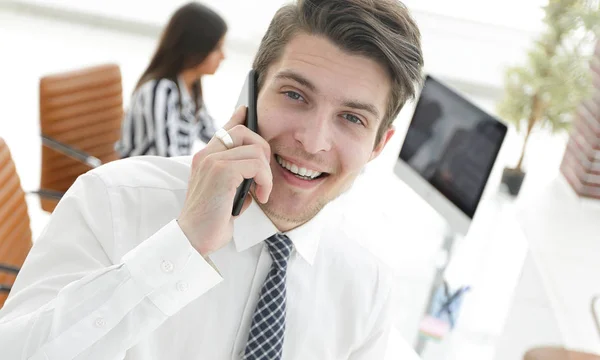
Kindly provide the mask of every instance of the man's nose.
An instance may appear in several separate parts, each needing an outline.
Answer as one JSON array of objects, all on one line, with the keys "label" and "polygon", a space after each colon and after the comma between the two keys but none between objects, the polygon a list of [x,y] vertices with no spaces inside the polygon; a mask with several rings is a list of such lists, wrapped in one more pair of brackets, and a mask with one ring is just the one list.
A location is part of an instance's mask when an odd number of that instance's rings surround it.
[{"label": "man's nose", "polygon": [[308,117],[299,123],[298,127],[295,133],[295,139],[302,144],[302,145],[307,153],[314,154],[331,150],[332,142],[331,129],[331,117],[325,113],[322,113],[314,115]]}]

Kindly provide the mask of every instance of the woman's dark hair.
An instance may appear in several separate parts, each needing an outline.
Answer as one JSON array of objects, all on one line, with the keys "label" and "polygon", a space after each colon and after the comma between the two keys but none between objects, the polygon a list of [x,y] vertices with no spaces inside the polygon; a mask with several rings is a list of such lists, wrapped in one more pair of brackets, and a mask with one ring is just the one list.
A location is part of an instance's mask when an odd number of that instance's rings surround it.
[{"label": "woman's dark hair", "polygon": [[[190,2],[177,10],[171,17],[163,32],[157,48],[147,68],[140,78],[134,90],[136,90],[147,81],[164,78],[172,80],[177,84],[177,77],[180,72],[198,65],[214,50],[221,38],[225,35],[227,28],[225,21],[213,10],[197,2]],[[195,102],[202,94],[202,87],[199,79],[193,86]]]}]

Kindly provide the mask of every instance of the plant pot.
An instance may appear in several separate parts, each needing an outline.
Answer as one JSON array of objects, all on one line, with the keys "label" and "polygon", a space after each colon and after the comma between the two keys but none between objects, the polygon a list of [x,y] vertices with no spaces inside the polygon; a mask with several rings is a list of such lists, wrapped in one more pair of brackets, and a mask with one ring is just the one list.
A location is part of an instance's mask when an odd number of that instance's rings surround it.
[{"label": "plant pot", "polygon": [[520,190],[526,174],[520,170],[511,168],[505,168],[503,171],[502,178],[501,182],[507,187],[509,194],[516,196],[519,194]]}]

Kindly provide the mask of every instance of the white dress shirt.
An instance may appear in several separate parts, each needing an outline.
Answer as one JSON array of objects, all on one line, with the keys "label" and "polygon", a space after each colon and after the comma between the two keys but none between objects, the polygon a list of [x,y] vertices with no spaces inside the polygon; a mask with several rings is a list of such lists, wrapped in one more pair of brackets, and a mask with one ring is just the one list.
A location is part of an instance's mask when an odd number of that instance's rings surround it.
[{"label": "white dress shirt", "polygon": [[[262,241],[278,231],[255,203],[235,221],[233,241],[205,259],[192,247],[175,220],[184,202],[191,158],[165,158],[146,156],[113,162],[89,172],[78,179],[55,210],[48,225],[33,247],[5,305],[0,311],[0,358],[5,359],[65,360],[74,359],[98,360],[239,359],[246,344],[249,327],[262,285],[272,261]],[[388,335],[394,319],[392,294],[393,278],[390,272],[337,226],[331,204],[310,222],[287,233],[295,246],[287,271],[287,312],[283,359],[383,359]]]}]

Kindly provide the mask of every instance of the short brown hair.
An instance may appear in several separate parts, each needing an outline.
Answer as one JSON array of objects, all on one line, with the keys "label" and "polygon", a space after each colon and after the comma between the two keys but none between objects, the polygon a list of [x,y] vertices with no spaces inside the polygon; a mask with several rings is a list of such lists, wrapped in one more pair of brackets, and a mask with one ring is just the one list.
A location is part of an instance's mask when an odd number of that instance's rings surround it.
[{"label": "short brown hair", "polygon": [[391,78],[392,87],[388,102],[388,107],[377,134],[376,145],[384,133],[391,125],[407,100],[414,98],[418,88],[422,82],[423,57],[421,48],[420,31],[405,5],[397,0],[297,0],[295,4],[286,5],[278,10],[271,22],[267,31],[262,40],[252,67],[259,73],[258,86],[262,87],[269,66],[279,60],[284,48],[294,35],[300,32],[323,36],[348,53],[365,56],[374,60],[385,68]]}]

